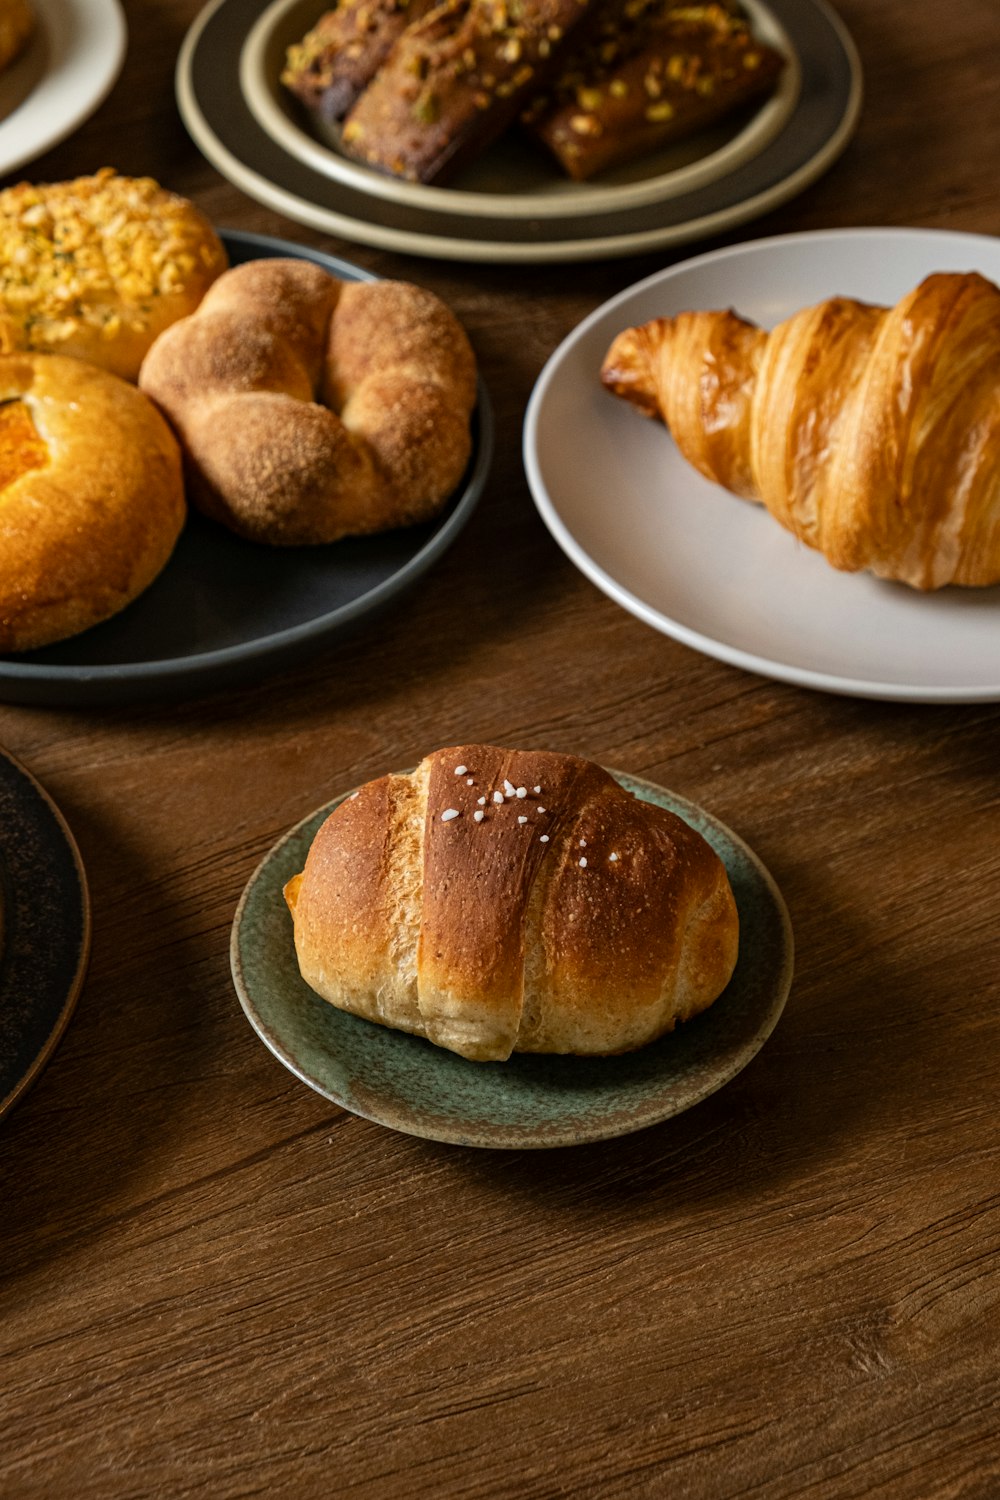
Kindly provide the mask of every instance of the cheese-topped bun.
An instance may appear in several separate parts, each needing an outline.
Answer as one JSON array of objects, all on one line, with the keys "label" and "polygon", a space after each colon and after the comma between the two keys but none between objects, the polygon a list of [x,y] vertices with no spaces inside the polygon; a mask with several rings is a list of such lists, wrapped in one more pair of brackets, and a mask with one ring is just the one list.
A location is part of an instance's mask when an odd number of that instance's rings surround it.
[{"label": "cheese-topped bun", "polygon": [[21,53],[35,32],[35,18],[33,9],[28,0],[0,0],[0,71],[6,69]]},{"label": "cheese-topped bun", "polygon": [[210,224],[191,202],[162,188],[152,178],[127,178],[106,167],[92,176],[42,186],[22,183],[0,192],[0,350],[56,353],[84,359],[133,381],[146,351],[165,328],[193,311],[228,262],[226,250]]},{"label": "cheese-topped bun", "polygon": [[132,385],[83,361],[51,355],[16,354],[0,358],[0,652],[16,652],[42,646],[75,634],[117,613],[151,583],[169,558],[186,516],[180,452],[168,425],[149,400]]}]

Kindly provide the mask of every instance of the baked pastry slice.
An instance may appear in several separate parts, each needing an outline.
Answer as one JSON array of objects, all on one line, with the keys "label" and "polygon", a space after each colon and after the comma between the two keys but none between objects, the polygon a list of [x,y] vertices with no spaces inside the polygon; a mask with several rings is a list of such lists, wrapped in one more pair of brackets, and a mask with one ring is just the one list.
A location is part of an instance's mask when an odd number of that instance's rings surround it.
[{"label": "baked pastry slice", "polygon": [[939,273],[929,277],[889,309],[838,296],[799,311],[768,333],[729,311],[686,312],[623,331],[610,346],[600,374],[606,388],[648,416],[664,420],[682,454],[706,477],[740,496],[760,501],[780,523],[840,570],[863,570],[925,590],[952,584],[983,586],[1000,582],[1000,289],[977,273]]},{"label": "baked pastry slice", "polygon": [[560,49],[589,12],[589,0],[445,0],[404,30],[387,59],[344,120],[341,142],[344,153],[379,171],[423,184],[444,183],[491,144],[518,116],[531,95],[545,82]]},{"label": "baked pastry slice", "polygon": [[336,7],[324,13],[305,36],[288,49],[280,81],[310,111],[329,123],[342,119],[385,60],[402,31],[432,8],[437,0],[340,0]]},{"label": "baked pastry slice", "polygon": [[756,39],[744,17],[722,3],[680,4],[675,0],[616,0],[602,7],[579,47],[566,59],[551,87],[530,103],[524,119],[529,132],[546,146],[569,176],[581,181],[634,160],[654,149],[696,133],[773,90],[786,61],[778,51]]},{"label": "baked pastry slice", "polygon": [[339,805],[316,834],[303,870],[285,886],[301,975],[319,995],[341,1009],[421,1037],[476,1061],[504,1060],[514,1051],[606,1055],[641,1047],[712,1004],[728,984],[738,953],[738,915],[724,866],[705,840],[677,816],[632,797],[604,769],[575,756],[465,744],[431,753],[411,775],[382,776]]}]

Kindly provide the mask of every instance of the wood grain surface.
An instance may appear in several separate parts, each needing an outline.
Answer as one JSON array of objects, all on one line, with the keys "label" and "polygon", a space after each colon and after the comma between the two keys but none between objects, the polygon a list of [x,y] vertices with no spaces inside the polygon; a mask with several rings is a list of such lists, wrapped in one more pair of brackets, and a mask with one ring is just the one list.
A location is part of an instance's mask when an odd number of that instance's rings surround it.
[{"label": "wood grain surface", "polygon": [[[762,679],[699,655],[628,617],[571,567],[536,516],[520,466],[521,418],[535,378],[557,343],[603,299],[691,250],[567,267],[463,265],[377,252],[299,227],[230,187],[190,143],[174,104],[173,64],[197,0],[125,0],[131,42],[126,68],[107,101],[71,138],[19,174],[50,181],[111,164],[190,194],[218,225],[285,236],[434,288],[468,327],[497,413],[497,457],[485,498],[457,544],[403,603],[295,670],[195,700],[82,710],[0,705],[0,741],[44,783],[74,830],[89,877],[94,918],[90,973],[68,1032],[33,1088],[0,1124],[0,1494],[7,1500],[225,1500],[260,1495],[351,1500],[622,1500],[655,1495],[680,1500],[993,1500],[1000,1492],[999,708],[897,705],[829,696]],[[478,740],[570,750],[653,779],[708,807],[756,849],[785,893],[795,931],[798,967],[787,1010],[765,1049],[733,1083],[685,1115],[621,1140],[551,1152],[484,1152],[425,1142],[342,1112],[287,1073],[246,1024],[229,976],[228,941],[235,905],[257,862],[287,827],[340,791],[446,743]],[[1000,13],[995,0],[837,0],[863,58],[867,96],[858,134],[831,171],[794,201],[727,240],[839,225],[920,225],[1000,234]]]}]

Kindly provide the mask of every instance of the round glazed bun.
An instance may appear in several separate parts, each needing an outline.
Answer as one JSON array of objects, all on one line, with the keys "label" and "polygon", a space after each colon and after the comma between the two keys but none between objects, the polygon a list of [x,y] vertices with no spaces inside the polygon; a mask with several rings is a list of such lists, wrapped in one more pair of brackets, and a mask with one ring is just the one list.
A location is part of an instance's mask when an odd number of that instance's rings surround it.
[{"label": "round glazed bun", "polygon": [[425,521],[440,511],[462,478],[471,450],[470,422],[477,395],[476,361],[463,329],[448,307],[429,291],[403,281],[343,282],[311,262],[280,258],[252,261],[229,270],[214,284],[196,312],[164,332],[145,359],[138,383],[162,408],[180,438],[186,461],[189,497],[201,510],[251,540],[281,545],[322,543]]},{"label": "round glazed bun", "polygon": [[189,201],[162,188],[152,178],[130,179],[105,168],[92,176],[41,186],[24,182],[0,192],[0,351],[50,352],[84,359],[134,381],[147,349],[165,328],[197,307],[209,286],[228,265],[227,252],[210,224]]},{"label": "round glazed bun", "polygon": [[169,558],[186,516],[181,459],[177,443],[158,410],[133,386],[83,361],[49,355],[2,355],[0,365],[0,652],[20,652],[61,640],[117,613],[151,583]]}]

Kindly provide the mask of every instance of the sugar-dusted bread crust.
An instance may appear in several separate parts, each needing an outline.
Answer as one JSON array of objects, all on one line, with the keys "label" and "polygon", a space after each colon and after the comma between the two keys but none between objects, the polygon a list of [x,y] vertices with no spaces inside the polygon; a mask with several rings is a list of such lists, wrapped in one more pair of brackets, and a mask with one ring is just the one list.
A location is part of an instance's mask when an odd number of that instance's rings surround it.
[{"label": "sugar-dusted bread crust", "polygon": [[167,563],[186,515],[179,448],[165,421],[145,396],[121,379],[80,360],[45,354],[0,355],[0,642],[0,652],[18,652],[42,646],[80,632],[118,612],[148,586]]},{"label": "sugar-dusted bread crust", "polygon": [[225,248],[210,224],[191,202],[162,188],[151,178],[128,178],[106,168],[89,177],[42,185],[23,182],[0,192],[0,350],[54,353],[84,359],[134,381],[145,353],[164,328],[195,309],[210,285],[229,263]]},{"label": "sugar-dusted bread crust", "polygon": [[342,1009],[423,1037],[474,1060],[503,1060],[514,1051],[607,1055],[641,1047],[712,1004],[729,982],[737,955],[738,915],[724,866],[705,840],[674,814],[636,799],[601,768],[575,756],[466,744],[429,755],[413,774],[381,777],[338,806],[317,832],[302,872],[285,887],[301,974],[316,993]]},{"label": "sugar-dusted bread crust", "polygon": [[453,313],[429,291],[405,282],[342,282],[311,262],[280,258],[253,261],[230,270],[216,282],[194,315],[171,327],[154,345],[141,368],[140,385],[162,409],[177,432],[185,454],[190,498],[201,510],[251,540],[280,545],[315,544],[425,521],[440,511],[460,481],[471,452],[471,416],[476,400],[476,363],[469,341]]}]

